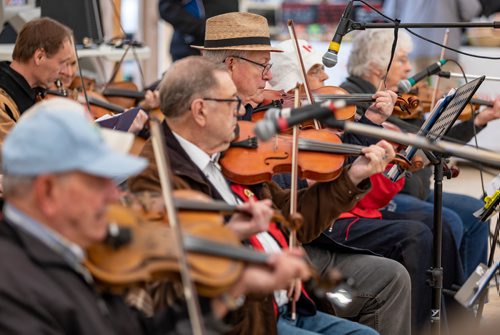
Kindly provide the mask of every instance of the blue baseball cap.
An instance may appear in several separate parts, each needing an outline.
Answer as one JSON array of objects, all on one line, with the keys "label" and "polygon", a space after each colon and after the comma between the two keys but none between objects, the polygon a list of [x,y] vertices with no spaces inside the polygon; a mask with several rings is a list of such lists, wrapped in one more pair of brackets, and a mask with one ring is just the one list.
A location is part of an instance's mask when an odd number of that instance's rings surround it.
[{"label": "blue baseball cap", "polygon": [[35,176],[48,173],[60,173],[72,171],[78,171],[96,176],[112,178],[124,178],[138,173],[146,167],[148,160],[114,151],[104,141],[100,128],[94,123],[90,121],[83,106],[71,100],[62,98],[53,98],[35,105],[26,111],[6,138],[2,150],[2,161],[3,173],[9,175]]}]

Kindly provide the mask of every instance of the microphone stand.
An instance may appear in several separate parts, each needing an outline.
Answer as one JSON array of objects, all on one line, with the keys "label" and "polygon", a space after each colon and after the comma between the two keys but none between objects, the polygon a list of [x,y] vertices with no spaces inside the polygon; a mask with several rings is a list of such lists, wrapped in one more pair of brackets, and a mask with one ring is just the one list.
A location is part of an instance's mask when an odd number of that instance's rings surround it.
[{"label": "microphone stand", "polygon": [[[500,169],[500,154],[488,151],[465,146],[442,140],[432,141],[425,137],[412,134],[404,134],[363,124],[347,121],[334,121],[335,127],[342,128],[347,132],[351,132],[359,135],[382,139],[423,149],[429,159],[434,167],[434,214],[433,218],[434,222],[433,237],[434,253],[433,266],[429,271],[430,280],[429,284],[432,289],[431,324],[432,334],[441,334],[441,303],[443,284],[442,251],[442,184],[444,173],[443,168],[444,162],[443,158],[447,156],[454,156],[481,163]],[[452,177],[447,175],[448,178]]]},{"label": "microphone stand", "polygon": [[481,27],[500,28],[500,21],[486,22],[455,22],[433,23],[398,23],[398,24],[390,22],[382,23],[372,23],[358,22],[349,20],[347,27],[347,33],[353,30],[377,29],[380,28],[460,28]]},{"label": "microphone stand", "polygon": [[[461,79],[465,76],[461,73],[451,72],[445,71],[441,71],[437,74],[439,77],[448,78],[457,78]],[[465,74],[466,79],[476,79],[481,77],[483,77],[479,75]],[[500,77],[495,77],[487,76],[486,75],[485,80],[494,81],[500,81]]]}]

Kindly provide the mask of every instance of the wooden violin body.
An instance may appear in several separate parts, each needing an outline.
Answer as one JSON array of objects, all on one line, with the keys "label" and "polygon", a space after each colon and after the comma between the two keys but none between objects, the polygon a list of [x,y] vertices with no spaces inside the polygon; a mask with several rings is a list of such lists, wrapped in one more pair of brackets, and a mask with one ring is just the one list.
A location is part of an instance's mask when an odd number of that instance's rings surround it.
[{"label": "wooden violin body", "polygon": [[[179,278],[179,267],[174,236],[166,221],[150,221],[143,218],[137,213],[120,206],[110,206],[108,213],[110,227],[118,227],[127,237],[121,239],[126,241],[115,243],[111,242],[96,244],[88,249],[85,265],[96,279],[104,286],[119,290],[127,287],[140,285],[151,281],[169,278]],[[223,225],[223,218],[221,214],[201,211],[183,211],[178,214],[182,227],[185,232],[184,241],[192,277],[195,282],[200,293],[209,297],[220,295],[239,278],[245,262],[265,263],[268,255],[242,247],[235,234]]]},{"label": "wooden violin body", "polygon": [[[281,135],[270,141],[257,143],[253,130],[254,124],[250,122],[239,121],[240,133],[236,142],[246,141],[255,142],[255,146],[251,148],[238,146],[232,147],[226,151],[220,161],[223,173],[230,180],[237,183],[249,185],[271,180],[272,175],[277,173],[290,172],[291,164],[292,141],[289,135]],[[325,153],[301,151],[299,155],[299,177],[321,181],[329,181],[335,179],[340,174],[344,161],[344,156],[335,156]],[[328,130],[307,130],[301,132],[299,138],[303,140],[308,139],[322,141],[328,141],[332,143],[341,143],[340,138]]]}]

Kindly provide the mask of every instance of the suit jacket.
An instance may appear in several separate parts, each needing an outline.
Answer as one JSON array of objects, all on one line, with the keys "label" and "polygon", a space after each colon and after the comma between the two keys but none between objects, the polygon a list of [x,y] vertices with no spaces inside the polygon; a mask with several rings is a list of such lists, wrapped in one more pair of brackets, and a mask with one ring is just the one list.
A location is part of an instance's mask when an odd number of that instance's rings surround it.
[{"label": "suit jacket", "polygon": [[[304,216],[304,224],[297,234],[300,242],[309,243],[322,233],[340,213],[353,207],[354,205],[370,187],[369,179],[361,184],[360,188],[354,186],[344,172],[337,180],[327,183],[319,183],[307,189],[300,191],[298,195],[298,211]],[[235,325],[230,334],[249,334],[253,335],[268,334],[276,334],[276,320],[273,305],[273,295],[253,296],[247,298],[243,307],[235,313],[229,314],[227,321]],[[215,188],[193,162],[182,148],[172,132],[164,122],[162,127],[167,144],[167,151],[173,174],[177,177],[174,181],[177,188],[190,188],[204,193],[217,200],[223,200]],[[133,192],[144,191],[161,191],[157,167],[154,157],[151,141],[148,141],[143,149],[141,156],[149,159],[150,165],[141,174],[129,180],[129,186]],[[289,191],[281,189],[275,182],[267,182],[252,188],[258,199],[271,198],[276,207],[287,213],[290,205],[289,200]]]}]

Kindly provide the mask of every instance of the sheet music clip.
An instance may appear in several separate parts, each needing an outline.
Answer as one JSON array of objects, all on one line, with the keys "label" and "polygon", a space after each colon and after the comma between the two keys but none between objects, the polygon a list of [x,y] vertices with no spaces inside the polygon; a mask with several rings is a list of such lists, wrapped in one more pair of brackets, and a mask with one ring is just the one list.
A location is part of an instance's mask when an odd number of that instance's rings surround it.
[{"label": "sheet music clip", "polygon": [[478,299],[484,294],[486,294],[486,290],[488,287],[490,281],[500,267],[500,261],[489,268],[485,265],[481,263],[477,266],[475,270],[456,294],[455,299],[466,308],[470,308],[476,304]]},{"label": "sheet music clip", "polygon": [[484,199],[485,205],[481,208],[472,214],[477,218],[484,222],[489,220],[492,216],[500,210],[499,206],[500,204],[500,173],[486,186],[485,191],[487,195]]},{"label": "sheet music clip", "polygon": [[500,199],[500,190],[497,190],[493,195],[484,197],[485,204],[482,208],[472,214],[475,216],[475,217],[484,222],[489,220],[493,215],[499,211]]}]

